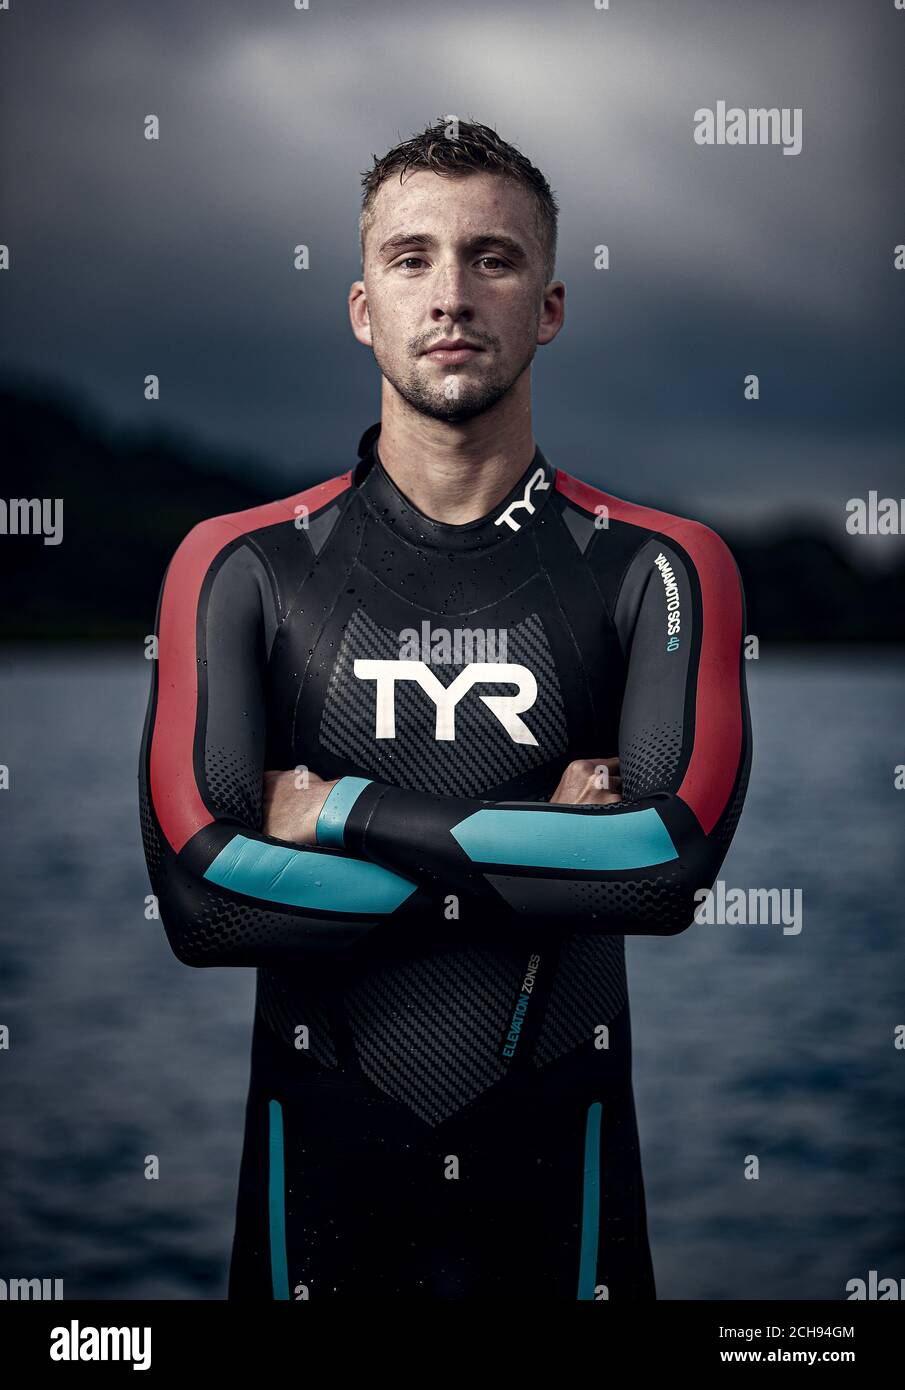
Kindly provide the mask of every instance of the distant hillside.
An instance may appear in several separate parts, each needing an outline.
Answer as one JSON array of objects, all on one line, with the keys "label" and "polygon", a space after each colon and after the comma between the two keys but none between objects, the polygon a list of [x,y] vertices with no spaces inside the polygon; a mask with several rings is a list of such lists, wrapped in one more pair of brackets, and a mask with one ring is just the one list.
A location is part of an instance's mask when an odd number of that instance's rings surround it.
[{"label": "distant hillside", "polygon": [[[152,630],[161,578],[175,547],[196,522],[210,516],[260,504],[320,480],[324,468],[289,483],[260,460],[220,457],[195,451],[168,433],[114,433],[74,402],[0,388],[0,446],[6,461],[4,497],[64,498],[64,542],[46,547],[39,537],[0,536],[0,580],[4,597],[0,612],[0,638],[140,638]],[[862,573],[816,528],[767,538],[757,546],[735,539],[725,526],[719,529],[736,556],[747,592],[747,630],[763,641],[901,642],[905,563],[892,573]]]},{"label": "distant hillside", "polygon": [[153,629],[159,585],[176,545],[195,523],[212,515],[252,506],[292,492],[292,487],[274,478],[258,460],[248,460],[240,477],[241,459],[232,473],[163,433],[127,434],[106,431],[88,413],[67,402],[12,393],[0,388],[0,445],[7,460],[4,496],[63,498],[63,543],[48,547],[37,537],[0,536],[0,574],[6,599],[0,611],[0,637],[140,637]]}]

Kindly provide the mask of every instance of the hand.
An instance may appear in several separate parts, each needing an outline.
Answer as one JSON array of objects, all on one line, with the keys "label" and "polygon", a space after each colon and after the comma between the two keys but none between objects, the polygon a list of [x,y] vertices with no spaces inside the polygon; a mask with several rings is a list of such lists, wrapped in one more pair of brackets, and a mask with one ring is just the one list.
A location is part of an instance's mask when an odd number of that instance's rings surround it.
[{"label": "hand", "polygon": [[622,800],[622,783],[619,757],[606,758],[578,760],[571,762],[566,768],[549,804],[610,804]]},{"label": "hand", "polygon": [[282,771],[265,771],[263,791],[263,833],[269,836],[301,845],[316,846],[316,826],[319,814],[330,792],[338,780],[324,781],[309,769],[306,776],[294,769]]}]

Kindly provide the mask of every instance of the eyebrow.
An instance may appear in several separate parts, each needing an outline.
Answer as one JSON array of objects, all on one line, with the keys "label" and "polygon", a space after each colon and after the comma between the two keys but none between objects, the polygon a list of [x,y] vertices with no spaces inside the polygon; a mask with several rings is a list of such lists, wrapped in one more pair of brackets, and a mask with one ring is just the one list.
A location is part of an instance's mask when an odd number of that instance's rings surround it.
[{"label": "eyebrow", "polygon": [[[515,263],[522,264],[527,261],[527,252],[521,243],[503,233],[486,233],[468,240],[465,244],[464,250],[472,253],[479,250],[493,247],[503,250]],[[403,249],[431,249],[436,247],[437,241],[432,235],[425,233],[400,233],[386,240],[378,249],[379,256],[385,260],[389,260]]]}]

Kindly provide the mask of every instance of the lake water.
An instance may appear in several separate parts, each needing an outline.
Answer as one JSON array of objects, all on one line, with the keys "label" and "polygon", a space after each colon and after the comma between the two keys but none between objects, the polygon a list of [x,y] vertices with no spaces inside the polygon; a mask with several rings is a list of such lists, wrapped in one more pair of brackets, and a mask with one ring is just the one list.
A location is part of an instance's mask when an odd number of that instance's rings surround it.
[{"label": "lake water", "polygon": [[[777,926],[695,926],[676,937],[627,940],[637,1106],[658,1297],[665,1299],[842,1299],[846,1281],[869,1273],[905,1278],[905,1051],[894,1048],[894,1026],[905,1023],[905,894],[902,870],[904,792],[894,791],[893,765],[904,762],[902,660],[886,652],[827,650],[762,656],[748,666],[756,754],[746,809],[720,877],[729,887],[801,889],[804,927],[796,936]],[[225,1296],[248,1069],[255,972],[241,969],[191,970],[173,957],[160,924],[143,918],[147,880],[139,833],[136,774],[149,671],[139,647],[0,649],[0,760],[11,767],[11,788],[1,795],[4,910],[0,944],[0,1022],[10,1026],[10,1050],[0,1054],[0,1277],[63,1277],[66,1298],[221,1298]],[[159,1156],[160,1180],[144,1178],[145,1156]],[[759,1161],[759,1178],[746,1180],[746,1159]]]}]

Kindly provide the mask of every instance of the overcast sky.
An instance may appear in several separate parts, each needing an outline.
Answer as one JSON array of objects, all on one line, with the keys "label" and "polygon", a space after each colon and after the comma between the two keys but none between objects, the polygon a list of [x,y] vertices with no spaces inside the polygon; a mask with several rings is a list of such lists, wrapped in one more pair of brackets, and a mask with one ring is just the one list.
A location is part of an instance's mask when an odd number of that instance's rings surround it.
[{"label": "overcast sky", "polygon": [[[902,496],[904,273],[893,270],[893,246],[905,240],[902,164],[904,16],[890,0],[612,0],[608,12],[587,1],[391,0],[234,3],[229,0],[101,0],[73,5],[14,0],[0,15],[0,242],[10,245],[11,270],[2,277],[1,374],[29,374],[79,392],[116,424],[161,422],[208,446],[251,451],[280,469],[288,490],[349,466],[360,432],[378,416],[378,374],[371,354],[351,337],[344,298],[359,270],[357,232],[361,174],[377,155],[449,111],[491,124],[544,171],[561,205],[558,275],[567,285],[565,330],[534,361],[535,438],[553,462],[624,497],[675,506],[710,519],[757,520],[763,507],[821,507],[842,517],[845,500],[871,489]],[[788,157],[779,146],[703,148],[692,139],[696,109],[727,105],[802,108],[802,153]],[[311,248],[311,270],[293,271],[292,248],[301,241]],[[161,375],[161,402],[143,401],[143,377]],[[760,375],[761,401],[743,400],[745,374]],[[610,246],[610,271],[592,268],[597,243]],[[160,117],[161,140],[143,139],[146,114]]]}]

